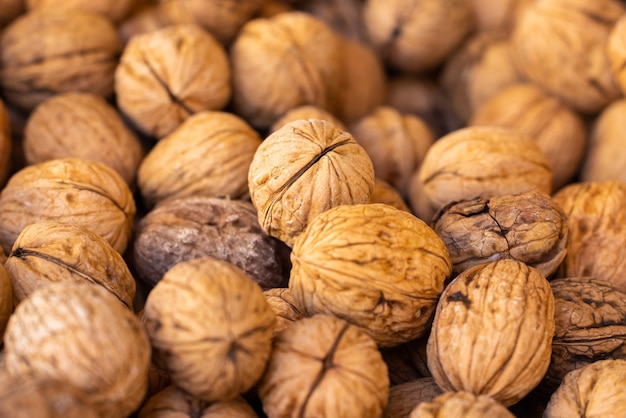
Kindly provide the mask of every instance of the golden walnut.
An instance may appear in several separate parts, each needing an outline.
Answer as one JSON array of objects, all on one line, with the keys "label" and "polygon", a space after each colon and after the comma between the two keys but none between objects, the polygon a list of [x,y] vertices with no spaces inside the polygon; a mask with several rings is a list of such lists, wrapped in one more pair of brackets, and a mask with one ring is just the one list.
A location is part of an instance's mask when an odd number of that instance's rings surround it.
[{"label": "golden walnut", "polygon": [[482,418],[486,417],[495,418],[515,418],[515,416],[504,406],[489,396],[481,395],[475,395],[468,392],[460,391],[458,392],[449,392],[441,395],[428,402],[424,402],[418,405],[410,414],[408,418],[435,418],[439,417],[454,418]]}]

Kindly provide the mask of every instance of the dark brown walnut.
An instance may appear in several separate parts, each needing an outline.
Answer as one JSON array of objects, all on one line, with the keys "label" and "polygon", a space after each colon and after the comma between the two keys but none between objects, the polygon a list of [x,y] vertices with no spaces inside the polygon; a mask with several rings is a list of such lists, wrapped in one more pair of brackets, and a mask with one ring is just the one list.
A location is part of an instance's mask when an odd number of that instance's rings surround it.
[{"label": "dark brown walnut", "polygon": [[521,194],[489,198],[479,198],[451,203],[440,210],[433,219],[433,228],[443,241],[448,249],[453,265],[453,274],[457,274],[468,268],[497,260],[510,258],[527,264],[538,269],[545,277],[549,277],[555,272],[566,255],[568,232],[567,219],[559,205],[548,195],[536,192],[530,192]]},{"label": "dark brown walnut", "polygon": [[626,19],[623,15],[615,23],[609,34],[607,46],[608,55],[611,66],[612,73],[622,92],[626,91],[626,73],[624,70],[624,66],[626,63],[626,45],[624,41],[626,38]]},{"label": "dark brown walnut", "polygon": [[575,277],[554,280],[550,283],[555,297],[555,333],[552,344],[552,359],[542,386],[552,391],[558,387],[567,373],[599,360],[612,359],[626,359],[626,293],[607,282],[589,277]]},{"label": "dark brown walnut", "polygon": [[573,371],[566,375],[561,385],[551,397],[543,416],[547,418],[571,418],[624,416],[626,412],[626,399],[623,395],[626,388],[626,360],[600,360]]},{"label": "dark brown walnut", "polygon": [[392,347],[382,347],[380,350],[384,360],[387,365],[390,382],[392,386],[431,376],[427,363],[427,351],[428,333],[421,337]]},{"label": "dark brown walnut", "polygon": [[552,188],[555,192],[569,182],[579,170],[587,144],[587,128],[581,116],[557,98],[548,94],[536,85],[529,83],[521,83],[510,86],[495,94],[478,108],[469,123],[472,126],[488,125],[514,129],[528,136],[535,141],[546,157],[554,174]]},{"label": "dark brown walnut", "polygon": [[258,212],[259,223],[268,234],[275,237],[292,246],[296,237],[303,232],[311,220],[324,211],[340,205],[366,203],[370,201],[374,183],[374,171],[371,159],[366,152],[349,133],[339,129],[328,121],[312,119],[295,121],[284,126],[267,137],[257,149],[249,169],[248,178],[251,200]]},{"label": "dark brown walnut", "polygon": [[0,340],[4,334],[10,315],[12,314],[14,305],[10,278],[4,266],[3,268],[4,262],[0,253]]},{"label": "dark brown walnut", "polygon": [[[40,103],[56,94],[73,91],[89,92],[107,97],[112,96],[114,72],[123,46],[114,26],[108,19],[95,13],[79,10],[57,10],[53,8],[27,13],[14,20],[2,33],[0,40],[0,83],[7,101],[29,112]],[[42,39],[55,40],[50,42],[41,42]]]},{"label": "dark brown walnut", "polygon": [[470,268],[461,273],[446,287],[438,303],[427,348],[428,365],[434,379],[444,391],[465,391],[478,395],[489,396],[507,406],[518,402],[537,386],[546,372],[550,361],[552,338],[554,334],[554,299],[549,283],[538,270],[518,261],[506,259]]},{"label": "dark brown walnut", "polygon": [[6,107],[0,98],[0,188],[3,186],[11,169],[11,161],[12,141],[9,114]]},{"label": "dark brown walnut", "polygon": [[256,150],[261,143],[261,137],[244,120],[233,114],[214,111],[202,111],[191,116],[172,132],[157,143],[142,161],[138,171],[138,185],[145,202],[150,206],[166,199],[196,196],[213,196],[237,199],[248,196],[248,170]]},{"label": "dark brown walnut", "polygon": [[309,119],[320,119],[325,120],[335,125],[338,129],[347,130],[344,124],[339,119],[329,112],[314,105],[303,105],[294,108],[288,111],[279,119],[274,122],[270,128],[270,132],[274,132],[287,124],[298,120]]},{"label": "dark brown walnut", "polygon": [[304,2],[293,2],[300,9],[312,15],[326,23],[330,27],[337,32],[351,39],[358,41],[367,41],[367,37],[362,18],[362,11],[364,2],[359,0],[309,0]]},{"label": "dark brown walnut", "polygon": [[133,249],[134,266],[138,279],[150,285],[155,285],[171,267],[179,262],[208,256],[225,260],[239,267],[263,288],[286,287],[290,269],[289,250],[282,242],[266,234],[259,226],[255,209],[249,202],[206,197],[191,197],[163,202],[141,219],[136,228]]},{"label": "dark brown walnut", "polygon": [[48,220],[77,224],[103,237],[121,254],[125,250],[130,237],[136,208],[129,186],[115,170],[101,163],[75,158],[66,158],[53,160],[28,166],[13,174],[0,194],[0,243],[7,254],[11,251],[14,241],[24,228],[33,223]]},{"label": "dark brown walnut", "polygon": [[260,287],[241,270],[228,262],[210,258],[202,258],[178,263],[170,269],[148,295],[145,306],[145,326],[150,337],[155,363],[169,373],[174,384],[195,397],[210,402],[233,399],[250,389],[262,375],[272,349],[272,335],[276,316],[267,302]]},{"label": "dark brown walnut", "polygon": [[264,291],[264,295],[268,303],[273,310],[277,317],[273,336],[275,336],[294,322],[302,318],[302,314],[295,304],[289,288],[273,288]]},{"label": "dark brown walnut", "polygon": [[0,28],[10,23],[21,14],[25,13],[25,4],[24,0],[0,0]]},{"label": "dark brown walnut", "polygon": [[368,418],[381,417],[387,402],[389,390],[386,367],[374,340],[357,327],[333,316],[317,315],[297,321],[278,335],[275,339],[271,357],[259,386],[259,393],[264,412],[269,416],[330,417],[346,416]]},{"label": "dark brown walnut", "polygon": [[464,391],[450,392],[438,396],[431,401],[419,404],[410,414],[408,418],[435,418],[439,417],[454,418],[481,418],[485,417],[502,418],[515,418],[515,416],[504,406],[489,396],[483,395],[477,395]]},{"label": "dark brown walnut", "polygon": [[32,224],[24,228],[16,240],[5,264],[6,270],[10,278],[15,304],[19,303],[30,295],[36,289],[55,282],[89,282],[102,286],[113,294],[128,308],[132,309],[136,288],[135,281],[122,257],[104,238],[82,227],[54,221],[47,221]]},{"label": "dark brown walnut", "polygon": [[144,4],[136,9],[128,16],[118,24],[118,32],[125,46],[133,36],[161,29],[171,23],[167,19],[162,9],[157,3],[151,2],[143,2]]},{"label": "dark brown walnut", "polygon": [[432,377],[425,377],[393,386],[390,387],[389,394],[388,403],[383,413],[383,418],[408,418],[415,407],[424,402],[429,402],[443,393]]},{"label": "dark brown walnut", "polygon": [[136,317],[113,295],[103,287],[89,283],[65,283],[51,283],[35,291],[17,307],[10,320],[5,333],[6,368],[11,376],[24,376],[29,375],[55,379],[74,386],[85,394],[85,398],[96,410],[100,417],[117,417],[128,416],[140,406],[146,391],[148,371],[150,360],[150,344],[145,331]]},{"label": "dark brown walnut", "polygon": [[474,27],[474,17],[470,2],[455,0],[431,0],[415,2],[411,0],[370,0],[365,3],[363,11],[363,18],[369,38],[374,45],[380,49],[387,63],[391,66],[404,72],[417,73],[432,69],[443,63],[448,56],[457,48]]},{"label": "dark brown walnut", "polygon": [[375,178],[374,188],[370,199],[370,203],[383,203],[394,207],[397,209],[410,212],[409,208],[398,190],[390,184],[385,181],[378,178]]},{"label": "dark brown walnut", "polygon": [[620,96],[620,90],[612,72],[607,49],[607,44],[611,30],[616,22],[624,14],[625,8],[618,0],[601,0],[590,2],[583,0],[537,0],[528,5],[517,21],[511,39],[515,63],[523,76],[564,101],[578,111],[589,114],[595,113]]},{"label": "dark brown walnut", "polygon": [[413,215],[384,204],[354,204],[335,207],[315,217],[304,232],[296,241],[291,254],[292,266],[289,284],[296,306],[306,315],[321,313],[335,315],[361,328],[381,346],[393,346],[419,337],[427,332],[438,299],[451,272],[451,262],[445,245],[432,229]]},{"label": "dark brown walnut", "polygon": [[115,1],[101,0],[23,0],[26,6],[27,11],[38,10],[48,8],[58,10],[67,10],[78,9],[100,14],[115,23],[119,22],[144,0],[119,0]]},{"label": "dark brown walnut", "polygon": [[100,96],[89,93],[72,92],[56,95],[38,105],[28,118],[23,137],[23,150],[28,164],[34,164],[57,158],[76,157],[101,162],[116,170],[128,184],[133,184],[138,166],[144,155],[143,147],[137,136],[125,124],[118,111]]},{"label": "dark brown walnut", "polygon": [[626,258],[623,253],[626,243],[626,236],[622,227],[626,222],[626,183],[617,181],[591,182],[573,183],[563,188],[553,196],[554,201],[561,206],[567,217],[569,233],[567,249],[567,255],[558,272],[559,277],[592,277],[608,281],[616,287],[626,291]]}]

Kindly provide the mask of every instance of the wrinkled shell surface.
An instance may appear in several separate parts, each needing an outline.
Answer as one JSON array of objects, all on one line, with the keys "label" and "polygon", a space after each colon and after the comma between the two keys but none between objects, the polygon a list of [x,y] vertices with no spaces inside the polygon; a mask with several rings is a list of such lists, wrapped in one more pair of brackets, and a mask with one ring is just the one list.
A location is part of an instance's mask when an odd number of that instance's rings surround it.
[{"label": "wrinkled shell surface", "polygon": [[102,15],[114,22],[118,22],[130,13],[142,0],[118,0],[114,1],[104,0],[23,0],[28,11],[46,8],[58,10],[65,10],[78,9],[88,11]]},{"label": "wrinkled shell surface", "polygon": [[390,387],[388,402],[383,414],[383,418],[407,418],[416,406],[423,402],[429,402],[443,393],[432,377],[426,377]]},{"label": "wrinkled shell surface", "polygon": [[10,158],[12,146],[11,133],[11,129],[8,112],[4,103],[1,99],[0,101],[0,188],[4,183],[9,173],[11,162]]},{"label": "wrinkled shell surface", "polygon": [[442,394],[431,401],[422,403],[410,414],[409,418],[435,418],[439,417],[454,418],[481,418],[485,417],[502,418],[516,418],[505,406],[488,396],[482,395],[475,395],[468,392],[461,391]]},{"label": "wrinkled shell surface", "polygon": [[264,295],[269,305],[277,316],[276,323],[274,330],[274,336],[275,336],[294,322],[302,318],[302,314],[296,306],[290,291],[288,288],[274,288],[264,291]]}]

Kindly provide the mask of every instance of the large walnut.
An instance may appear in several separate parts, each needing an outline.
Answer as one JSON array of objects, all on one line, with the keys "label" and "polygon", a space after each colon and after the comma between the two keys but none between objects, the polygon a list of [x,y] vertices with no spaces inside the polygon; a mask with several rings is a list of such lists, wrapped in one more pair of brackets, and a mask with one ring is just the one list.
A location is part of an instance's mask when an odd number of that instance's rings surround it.
[{"label": "large walnut", "polygon": [[117,0],[113,1],[105,0],[23,0],[28,11],[31,11],[45,8],[49,8],[57,10],[66,10],[77,9],[84,10],[100,14],[111,20],[112,22],[116,23],[120,21],[144,0]]},{"label": "large walnut", "polygon": [[3,185],[11,169],[11,158],[12,145],[10,121],[8,112],[2,100],[0,98],[0,189]]},{"label": "large walnut", "polygon": [[295,304],[289,288],[274,288],[264,291],[265,298],[277,317],[276,324],[274,330],[274,336],[275,336],[294,322],[302,318],[302,314]]},{"label": "large walnut", "polygon": [[423,222],[411,214],[384,204],[340,205],[315,217],[301,236],[296,240],[291,256],[293,265],[289,282],[289,287],[296,304],[305,315],[319,313],[332,314],[362,328],[381,346],[393,346],[419,337],[427,331],[438,299],[451,272],[451,263],[447,249],[436,233]]},{"label": "large walnut", "polygon": [[446,287],[438,303],[427,348],[429,368],[435,380],[444,391],[467,391],[476,395],[487,395],[507,406],[516,403],[529,393],[542,380],[550,362],[552,338],[554,334],[554,299],[549,283],[539,271],[521,262],[507,259],[473,267],[462,272]]},{"label": "large walnut", "polygon": [[515,416],[504,406],[489,396],[481,395],[477,395],[463,391],[457,392],[449,392],[441,395],[428,402],[424,402],[418,405],[411,413],[409,418],[436,418],[440,417],[453,418],[482,418],[486,417],[495,418],[515,418]]},{"label": "large walnut", "polygon": [[429,402],[443,393],[432,377],[425,377],[400,384],[390,387],[388,402],[383,414],[383,418],[408,418],[415,407],[423,402]]}]

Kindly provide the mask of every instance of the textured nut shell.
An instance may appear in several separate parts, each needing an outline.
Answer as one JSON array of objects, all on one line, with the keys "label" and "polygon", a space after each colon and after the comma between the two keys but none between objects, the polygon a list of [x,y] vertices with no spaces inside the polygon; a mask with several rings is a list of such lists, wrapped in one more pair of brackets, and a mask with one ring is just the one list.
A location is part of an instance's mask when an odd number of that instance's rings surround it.
[{"label": "textured nut shell", "polygon": [[544,154],[553,172],[553,179],[552,188],[554,192],[569,182],[579,170],[587,144],[587,129],[583,120],[578,114],[558,99],[545,93],[542,89],[532,84],[517,84],[504,89],[493,96],[477,109],[470,121],[471,126],[488,125],[514,129],[534,140]]},{"label": "textured nut shell", "polygon": [[444,207],[433,219],[433,228],[447,246],[453,265],[453,273],[457,274],[468,268],[500,259],[510,258],[527,264],[538,269],[547,278],[555,272],[566,255],[568,232],[567,219],[561,208],[546,194],[534,192],[522,194],[490,198],[480,198],[452,203]]},{"label": "textured nut shell", "polygon": [[0,98],[0,187],[3,186],[11,168],[11,152],[12,148],[11,129],[8,111],[2,100]]},{"label": "textured nut shell", "polygon": [[104,0],[23,0],[26,6],[27,11],[31,11],[46,8],[58,10],[65,10],[78,9],[100,14],[107,18],[113,22],[119,22],[131,12],[142,0],[118,0],[114,1]]},{"label": "textured nut shell", "polygon": [[258,148],[249,169],[248,177],[251,199],[258,212],[259,223],[266,232],[291,246],[294,240],[307,226],[314,217],[331,208],[339,205],[365,203],[369,202],[374,184],[374,172],[371,160],[365,151],[348,132],[341,131],[329,122],[322,120],[301,120],[290,123],[268,136]]},{"label": "textured nut shell", "polygon": [[157,138],[161,138],[175,130],[181,123],[193,114],[201,111],[222,109],[230,99],[231,91],[231,77],[228,59],[224,48],[211,35],[194,24],[170,26],[133,37],[126,46],[115,71],[115,88],[117,104],[122,112],[144,133]]},{"label": "textured nut shell", "polygon": [[3,336],[9,319],[13,311],[14,304],[13,299],[11,283],[10,279],[6,270],[3,266],[4,262],[0,259],[0,339]]},{"label": "textured nut shell", "polygon": [[409,212],[411,211],[397,189],[385,181],[378,178],[375,178],[374,188],[370,199],[370,203],[383,203],[394,207],[397,209]]},{"label": "textured nut shell", "polygon": [[349,416],[366,418],[371,417],[380,417],[387,402],[389,387],[386,366],[374,341],[361,330],[336,317],[324,315],[316,315],[296,322],[279,334],[275,340],[271,357],[264,375],[259,386],[259,393],[266,415],[276,417],[294,417],[299,416],[332,417]]},{"label": "textured nut shell", "polygon": [[88,93],[67,93],[57,95],[41,103],[29,116],[25,127],[23,139],[23,150],[28,164],[34,164],[53,159],[69,157],[76,157],[101,162],[116,170],[128,184],[132,184],[139,164],[144,154],[142,145],[138,138],[125,124],[117,110],[106,102],[101,96]]},{"label": "textured nut shell", "polygon": [[30,374],[58,379],[73,385],[85,393],[87,399],[102,417],[115,417],[126,416],[138,408],[146,392],[148,370],[150,359],[150,346],[147,336],[138,319],[108,291],[100,286],[86,283],[54,283],[35,291],[17,307],[9,322],[5,335],[6,367],[11,375],[21,375]]},{"label": "textured nut shell", "polygon": [[131,310],[136,289],[135,281],[121,255],[102,237],[82,227],[51,221],[32,224],[24,228],[16,240],[5,264],[6,269],[11,281],[15,303],[19,303],[38,288],[54,282],[81,282],[85,281],[99,285],[108,290]]},{"label": "textured nut shell", "polygon": [[388,403],[383,413],[383,418],[408,418],[411,413],[416,406],[423,402],[429,402],[443,393],[432,377],[427,377],[389,387],[389,394]]},{"label": "textured nut shell", "polygon": [[485,417],[502,418],[516,418],[505,406],[488,396],[482,395],[475,395],[468,392],[461,391],[446,393],[441,395],[429,402],[423,402],[410,414],[409,418],[435,418],[439,417],[454,418],[481,418]]},{"label": "textured nut shell", "polygon": [[10,23],[14,19],[20,15],[25,12],[25,7],[24,0],[0,0],[0,28]]},{"label": "textured nut shell", "polygon": [[479,395],[487,395],[507,406],[516,403],[532,390],[540,381],[548,368],[551,352],[551,343],[554,332],[554,301],[549,282],[535,269],[515,260],[501,260],[466,270],[457,276],[445,289],[438,304],[427,347],[428,365],[435,380],[444,391],[464,390]]},{"label": "textured nut shell", "polygon": [[609,34],[607,46],[608,55],[611,66],[612,73],[622,92],[626,91],[626,72],[623,67],[626,63],[626,19],[622,15],[615,23]]},{"label": "textured nut shell", "polygon": [[347,130],[344,124],[339,119],[329,112],[316,106],[310,105],[303,105],[294,108],[288,111],[279,119],[274,122],[270,128],[270,132],[273,132],[294,121],[305,119],[320,119],[325,120],[335,125],[338,129]]},{"label": "textured nut shell", "polygon": [[149,294],[145,306],[145,323],[153,348],[153,355],[158,366],[168,371],[175,385],[196,397],[208,401],[233,399],[251,388],[261,376],[270,355],[272,333],[275,322],[275,315],[267,303],[259,286],[235,266],[224,261],[208,258],[179,262],[170,269]]},{"label": "textured nut shell", "polygon": [[288,288],[274,288],[264,291],[264,295],[268,303],[276,315],[276,324],[274,328],[274,337],[280,332],[296,321],[302,318],[302,314],[296,306],[290,291]]},{"label": "textured nut shell", "polygon": [[26,226],[40,221],[49,220],[76,224],[102,236],[120,253],[124,252],[131,233],[136,208],[130,188],[116,171],[101,163],[74,158],[52,160],[25,167],[12,176],[0,194],[0,242],[6,253],[10,252],[12,245],[19,234]]},{"label": "textured nut shell", "polygon": [[451,262],[444,244],[431,228],[411,214],[383,204],[340,205],[317,216],[305,231],[296,241],[291,253],[292,267],[289,286],[296,304],[305,315],[320,313],[332,314],[362,328],[381,346],[392,346],[417,338],[427,331],[439,296],[443,290],[444,282],[451,275]]},{"label": "textured nut shell", "polygon": [[3,32],[0,39],[0,82],[7,100],[25,110],[31,110],[38,104],[55,94],[72,91],[88,92],[109,97],[113,92],[113,78],[122,44],[112,23],[104,17],[94,13],[78,10],[66,10],[46,9],[25,14],[12,22]]},{"label": "textured nut shell", "polygon": [[559,388],[551,397],[543,416],[547,418],[598,417],[623,416],[626,412],[626,399],[623,395],[626,388],[626,360],[599,360],[580,369],[574,370],[567,375]]},{"label": "textured nut shell", "polygon": [[147,204],[152,205],[168,198],[179,198],[193,196],[217,196],[238,199],[248,194],[247,174],[256,149],[261,143],[261,137],[245,121],[235,115],[223,112],[204,111],[191,116],[170,134],[158,142],[141,162],[138,173],[138,185]]}]

